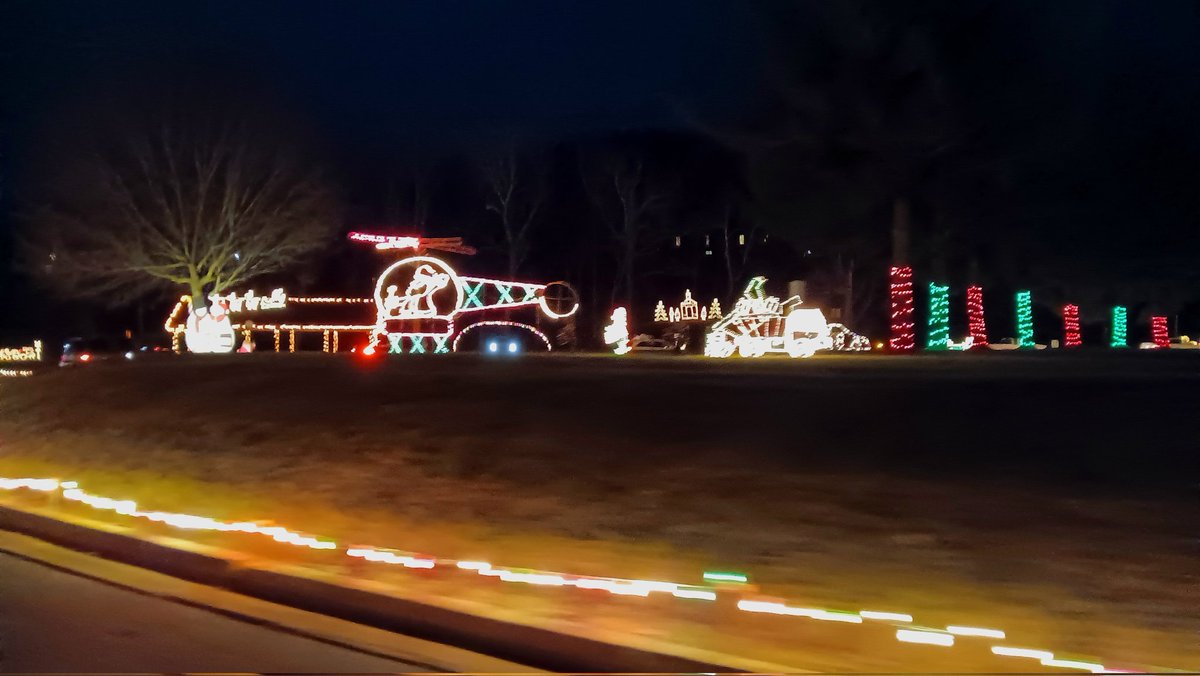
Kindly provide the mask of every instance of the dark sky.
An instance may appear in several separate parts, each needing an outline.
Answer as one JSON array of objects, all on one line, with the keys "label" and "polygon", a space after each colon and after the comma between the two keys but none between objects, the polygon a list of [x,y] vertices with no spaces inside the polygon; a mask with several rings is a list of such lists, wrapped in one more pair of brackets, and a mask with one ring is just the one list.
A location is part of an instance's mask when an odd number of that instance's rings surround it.
[{"label": "dark sky", "polygon": [[334,136],[355,142],[464,140],[501,131],[535,131],[542,133],[679,124],[678,107],[720,111],[747,94],[745,75],[759,57],[746,2],[520,0],[512,2],[454,1],[363,2],[53,2],[10,2],[4,84],[9,123],[19,129],[74,90],[160,61],[205,61],[239,70],[274,87]]}]

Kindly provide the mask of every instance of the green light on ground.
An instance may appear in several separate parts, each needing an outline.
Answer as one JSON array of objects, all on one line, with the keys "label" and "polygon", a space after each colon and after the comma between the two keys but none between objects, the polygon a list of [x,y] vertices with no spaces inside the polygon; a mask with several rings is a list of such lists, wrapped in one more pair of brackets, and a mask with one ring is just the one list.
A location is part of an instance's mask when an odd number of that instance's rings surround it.
[{"label": "green light on ground", "polygon": [[744,574],[724,572],[704,572],[703,579],[707,581],[718,582],[725,582],[748,583],[748,577]]}]

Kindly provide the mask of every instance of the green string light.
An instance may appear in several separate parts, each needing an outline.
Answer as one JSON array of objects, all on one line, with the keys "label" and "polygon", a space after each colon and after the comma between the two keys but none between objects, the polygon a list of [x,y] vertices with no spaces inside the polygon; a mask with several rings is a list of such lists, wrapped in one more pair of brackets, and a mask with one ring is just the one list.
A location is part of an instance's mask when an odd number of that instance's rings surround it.
[{"label": "green string light", "polygon": [[1115,348],[1123,348],[1127,347],[1127,308],[1120,306],[1114,306],[1112,310],[1112,331],[1110,347]]},{"label": "green string light", "polygon": [[1034,347],[1034,336],[1031,291],[1025,290],[1016,293],[1016,312],[1018,348]]},{"label": "green string light", "polygon": [[949,342],[949,287],[930,282],[929,287],[929,312],[926,350],[938,351],[947,350]]},{"label": "green string light", "polygon": [[707,581],[718,582],[725,582],[748,583],[748,577],[744,574],[725,572],[704,572],[703,579]]}]

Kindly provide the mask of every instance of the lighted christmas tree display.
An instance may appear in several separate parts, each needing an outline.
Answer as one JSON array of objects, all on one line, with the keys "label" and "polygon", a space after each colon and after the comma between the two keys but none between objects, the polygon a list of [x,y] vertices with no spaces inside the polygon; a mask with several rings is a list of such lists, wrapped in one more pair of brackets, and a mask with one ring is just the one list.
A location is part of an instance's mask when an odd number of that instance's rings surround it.
[{"label": "lighted christmas tree display", "polygon": [[986,326],[985,322],[982,287],[973,284],[967,290],[968,328],[972,346],[987,346]]},{"label": "lighted christmas tree display", "polygon": [[1035,347],[1032,309],[1031,292],[1026,290],[1016,293],[1016,321],[1018,348]]},{"label": "lighted christmas tree display", "polygon": [[891,324],[891,337],[889,342],[890,350],[898,352],[912,352],[915,348],[915,339],[913,319],[914,304],[912,282],[913,272],[911,267],[905,266],[892,266],[890,273]]},{"label": "lighted christmas tree display", "polygon": [[926,349],[936,351],[948,349],[949,337],[949,286],[941,285],[931,282],[929,286],[929,309],[927,339]]},{"label": "lighted christmas tree display", "polygon": [[654,315],[653,320],[656,322],[668,322],[668,317],[667,312],[663,301],[659,300],[654,310]]},{"label": "lighted christmas tree display", "polygon": [[1112,310],[1112,329],[1110,347],[1115,348],[1123,348],[1127,347],[1127,309],[1122,306],[1114,306]]},{"label": "lighted christmas tree display", "polygon": [[1169,348],[1169,343],[1168,320],[1166,316],[1151,316],[1151,328],[1152,340],[1157,348]]},{"label": "lighted christmas tree display", "polygon": [[1077,305],[1072,304],[1068,304],[1063,307],[1064,337],[1064,347],[1070,348],[1079,346],[1082,342],[1081,340],[1079,314],[1079,309]]},{"label": "lighted christmas tree display", "polygon": [[714,298],[708,310],[708,320],[717,320],[723,317],[719,301],[717,298]]}]

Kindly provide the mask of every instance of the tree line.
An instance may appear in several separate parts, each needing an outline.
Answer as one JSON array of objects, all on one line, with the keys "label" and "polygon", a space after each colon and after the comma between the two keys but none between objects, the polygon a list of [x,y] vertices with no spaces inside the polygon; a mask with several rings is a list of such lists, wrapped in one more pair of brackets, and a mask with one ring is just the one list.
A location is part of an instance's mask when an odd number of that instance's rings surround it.
[{"label": "tree line", "polygon": [[[230,92],[210,82],[159,81],[140,94],[89,102],[88,118],[46,146],[49,169],[25,202],[24,259],[27,269],[57,291],[114,304],[184,290],[196,296],[284,273],[328,285],[345,276],[354,255],[335,243],[339,234],[366,226],[399,232],[465,236],[482,249],[481,264],[502,275],[564,278],[578,286],[596,315],[619,303],[641,312],[655,298],[698,286],[728,302],[751,273],[806,279],[814,295],[854,327],[869,331],[883,325],[887,265],[910,264],[934,280],[989,284],[1044,284],[1050,297],[1129,302],[1054,239],[1052,218],[1064,199],[1040,194],[1030,185],[1062,148],[1049,140],[1068,128],[1054,110],[1024,111],[1035,74],[1012,66],[1004,26],[1017,10],[988,2],[902,3],[852,1],[759,3],[765,54],[757,96],[731,114],[715,120],[683,108],[676,129],[618,131],[553,139],[529,133],[498,134],[496,143],[431,157],[428,153],[372,165],[371,176],[323,163],[312,131],[283,123],[289,118],[256,92]],[[1142,257],[1088,250],[1085,259],[1101,261],[1126,290],[1162,285],[1162,271]],[[1195,290],[1192,270],[1167,265],[1169,273],[1188,281],[1159,297],[1179,305]],[[1196,205],[1181,190],[1157,218],[1184,218]]]}]

